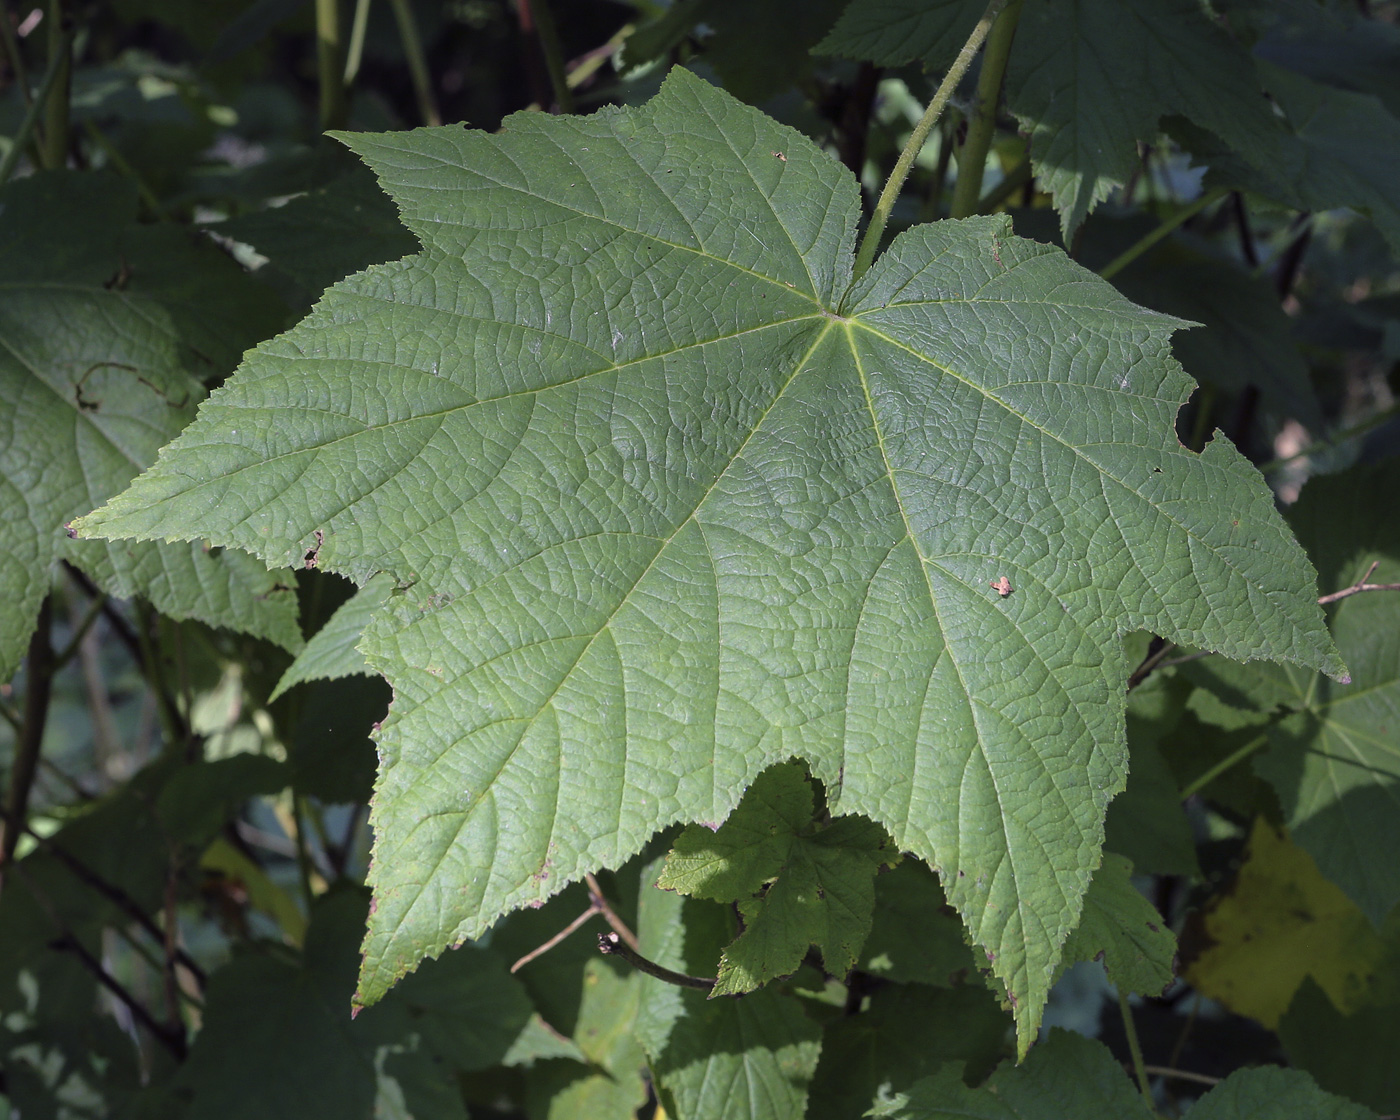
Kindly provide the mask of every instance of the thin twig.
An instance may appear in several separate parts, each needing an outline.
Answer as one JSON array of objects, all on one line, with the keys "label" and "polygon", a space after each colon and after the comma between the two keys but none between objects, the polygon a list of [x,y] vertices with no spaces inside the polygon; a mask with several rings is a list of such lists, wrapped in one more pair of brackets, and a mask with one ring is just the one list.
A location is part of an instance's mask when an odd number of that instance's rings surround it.
[{"label": "thin twig", "polygon": [[1160,224],[1099,271],[1100,277],[1106,280],[1111,279],[1139,257],[1152,248],[1177,228],[1228,193],[1228,189],[1222,187],[1203,194],[1193,202],[1181,208],[1171,217]]},{"label": "thin twig", "polygon": [[109,990],[155,1038],[180,1062],[184,1059],[187,1050],[183,1029],[174,1034],[155,1019],[144,1005],[103,967],[100,961],[86,948],[49,899],[28,874],[22,864],[14,864],[10,869],[26,887],[54,926],[59,930],[60,935],[49,947],[56,950],[73,952],[99,983]]},{"label": "thin twig", "polygon": [[[35,843],[37,850],[52,857],[81,882],[116,906],[158,943],[163,943],[166,936],[158,924],[123,889],[108,881],[52,839],[43,836],[26,824],[20,827]],[[176,949],[176,958],[179,964],[193,975],[202,990],[206,982],[206,973],[183,949]]]},{"label": "thin twig", "polygon": [[877,201],[872,217],[860,244],[854,267],[854,279],[860,279],[872,263],[896,200],[910,171],[930,132],[941,116],[956,87],[966,72],[1007,0],[991,0],[930,102],[928,107],[911,134]]},{"label": "thin twig", "polygon": [[29,800],[38,763],[48,714],[53,675],[53,650],[51,644],[52,596],[46,596],[42,602],[26,660],[26,689],[21,729],[15,748],[9,784],[5,794],[3,821],[0,826],[0,875],[12,861],[27,815]]},{"label": "thin twig", "polygon": [[513,974],[530,962],[559,944],[579,928],[590,918],[601,911],[597,905],[591,904],[565,927],[546,941],[521,957],[512,964],[509,971]]},{"label": "thin twig", "polygon": [[1318,601],[1319,605],[1324,605],[1344,599],[1356,594],[1371,591],[1389,591],[1400,590],[1400,583],[1373,584],[1366,582],[1380,564],[1378,559],[1372,563],[1363,577],[1351,586],[1340,591],[1319,597]]},{"label": "thin twig", "polygon": [[1212,1086],[1222,1083],[1222,1078],[1176,1069],[1168,1066],[1144,1065],[1143,1070],[1150,1075],[1160,1076]]},{"label": "thin twig", "polygon": [[609,925],[633,951],[639,951],[639,942],[636,936],[614,911],[608,902],[595,876],[591,873],[583,876],[590,893],[591,902],[603,915]]},{"label": "thin twig", "polygon": [[369,9],[371,0],[357,0],[356,6],[352,20],[351,32],[347,48],[343,82],[347,89],[353,85],[361,64]]},{"label": "thin twig", "polygon": [[1155,1115],[1155,1109],[1150,1086],[1136,1029],[1128,999],[1128,992],[1119,984],[1117,990],[1118,1001],[1132,1063],[1141,1092],[1146,1101],[1149,1112]]},{"label": "thin twig", "polygon": [[694,977],[668,969],[649,960],[625,944],[616,933],[599,934],[599,950],[605,955],[613,955],[621,957],[640,971],[672,985],[707,991],[712,991],[717,980]]},{"label": "thin twig", "polygon": [[1164,641],[1161,647],[1151,653],[1137,666],[1129,677],[1126,690],[1130,692],[1140,685],[1155,669],[1159,667],[1170,652],[1177,647],[1174,643]]}]

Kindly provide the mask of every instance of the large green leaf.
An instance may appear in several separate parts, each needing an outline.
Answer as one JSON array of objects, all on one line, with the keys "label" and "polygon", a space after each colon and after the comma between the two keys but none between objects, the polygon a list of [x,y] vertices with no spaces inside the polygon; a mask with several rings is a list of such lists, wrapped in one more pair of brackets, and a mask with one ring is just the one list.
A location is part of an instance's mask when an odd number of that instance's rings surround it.
[{"label": "large green leaf", "polygon": [[[230,305],[241,311],[259,305],[254,285],[212,245],[192,245],[176,232],[143,230],[135,225],[136,189],[108,176],[51,173],[7,184],[0,196],[0,526],[0,680],[10,679],[51,582],[50,567],[64,557],[79,565],[108,593],[125,596],[139,592],[165,613],[254,633],[292,649],[300,646],[296,599],[288,573],[273,573],[247,555],[212,556],[198,545],[75,543],[64,538],[64,521],[87,511],[124,487],[191,418],[203,390],[193,374],[218,370],[220,361],[253,341],[224,318]],[[167,274],[172,254],[183,268],[188,290],[176,295]]]},{"label": "large green leaf", "polygon": [[1175,321],[1133,306],[1055,249],[1014,238],[1004,217],[918,227],[903,234],[862,281],[850,282],[858,197],[854,179],[803,137],[680,71],[649,106],[569,120],[517,114],[497,137],[450,128],[347,139],[378,172],[425,250],[339,283],[295,331],[262,345],[145,477],[79,528],[106,537],[204,537],[285,564],[305,557],[362,582],[383,569],[407,587],[369,625],[360,646],[397,693],[379,736],[382,766],[373,808],[375,897],[359,997],[370,1002],[419,961],[599,866],[618,865],[670,821],[721,822],[765,766],[799,755],[826,787],[833,813],[866,815],[939,870],[949,897],[1015,998],[1023,1044],[1031,1038],[1057,957],[1098,859],[1104,809],[1124,775],[1122,631],[1141,628],[1242,658],[1283,658],[1344,675],[1315,603],[1314,576],[1251,468],[1222,437],[1197,456],[1177,443],[1172,422],[1191,385],[1168,352]]},{"label": "large green leaf", "polygon": [[[1067,238],[1113,187],[1123,185],[1137,163],[1137,142],[1153,140],[1161,117],[1180,113],[1248,155],[1261,153],[1265,136],[1277,131],[1245,50],[1208,17],[1197,0],[1026,0],[1018,24],[1006,76],[1007,102],[1030,136],[1030,154],[1040,186],[1053,194]],[[893,65],[919,58],[932,69],[945,68],[986,5],[982,0],[917,4],[907,0],[855,0],[818,49]]]}]

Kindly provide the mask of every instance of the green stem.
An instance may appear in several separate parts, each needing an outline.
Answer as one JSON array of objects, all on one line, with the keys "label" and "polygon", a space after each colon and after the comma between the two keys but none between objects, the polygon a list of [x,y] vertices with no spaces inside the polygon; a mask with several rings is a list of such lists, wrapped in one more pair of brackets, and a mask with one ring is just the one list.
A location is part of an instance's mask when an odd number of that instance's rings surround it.
[{"label": "green stem", "polygon": [[[38,118],[43,111],[50,95],[62,72],[66,69],[57,58],[52,58],[39,88],[28,108],[9,150],[0,162],[0,184],[6,182],[13,171],[24,149],[29,143],[37,124]],[[67,39],[71,45],[71,35]]]},{"label": "green stem", "polygon": [[1032,169],[1029,157],[1026,157],[990,191],[978,203],[975,213],[982,214],[992,213],[1018,191],[1022,189],[1032,180]]},{"label": "green stem", "polygon": [[69,111],[73,37],[66,29],[62,0],[50,0],[47,18],[49,22],[48,39],[50,68],[57,70],[54,83],[45,104],[45,121],[41,151],[41,160],[46,169],[61,169],[66,166],[69,144]]},{"label": "green stem", "polygon": [[1186,786],[1180,792],[1180,799],[1184,801],[1200,791],[1221,775],[1235,766],[1268,742],[1268,734],[1261,734],[1217,763]]},{"label": "green stem", "polygon": [[83,121],[85,130],[90,140],[101,149],[111,166],[120,174],[132,180],[141,199],[155,217],[165,220],[170,217],[151,188],[138,172],[93,122],[91,119]]},{"label": "green stem", "polygon": [[1208,192],[1190,204],[1182,208],[1099,271],[1099,275],[1105,280],[1110,279],[1152,248],[1181,225],[1229,193],[1229,188],[1220,187]]},{"label": "green stem", "polygon": [[1154,1104],[1140,1045],[1128,1000],[1128,994],[1120,984],[1117,988],[1118,1000],[1126,1037],[1130,1053],[1139,1087],[1146,1101],[1149,1112],[1156,1116]]},{"label": "green stem", "polygon": [[946,126],[940,130],[940,141],[938,158],[919,212],[920,223],[937,220],[946,184],[947,174],[954,144]]},{"label": "green stem", "polygon": [[1310,456],[1318,452],[1335,449],[1347,441],[1368,432],[1400,414],[1400,403],[1396,403],[1349,428],[1343,430],[1330,437],[1311,443],[1302,449],[1290,455],[1272,460],[1259,467],[1260,472],[1267,474],[1271,473],[1301,458]]},{"label": "green stem", "polygon": [[343,78],[344,68],[341,58],[341,38],[338,0],[316,0],[315,9],[319,90],[319,117],[322,131],[341,127],[345,124],[346,109],[345,86]]},{"label": "green stem", "polygon": [[425,124],[436,126],[443,122],[434,97],[430,76],[422,43],[408,0],[390,0],[399,30],[401,41],[408,63],[420,114]]},{"label": "green stem", "polygon": [[941,116],[948,102],[989,32],[991,27],[1007,0],[991,0],[936,92],[927,109],[914,129],[878,199],[869,225],[859,246],[854,269],[854,279],[860,279],[871,265],[898,195],[931,130]]},{"label": "green stem", "polygon": [[530,0],[530,7],[558,109],[561,114],[572,114],[574,110],[573,94],[567,80],[567,74],[558,32],[548,0]]},{"label": "green stem", "polygon": [[356,0],[356,6],[352,21],[351,32],[346,55],[343,83],[347,89],[352,86],[360,68],[367,25],[367,21],[371,0]]},{"label": "green stem", "polygon": [[26,686],[21,732],[15,747],[9,784],[5,793],[3,838],[0,842],[0,870],[11,862],[27,819],[29,799],[37,769],[48,713],[54,671],[53,650],[51,645],[52,599],[46,596],[41,605],[35,631],[31,638],[26,664]]},{"label": "green stem", "polygon": [[1009,55],[1022,6],[1023,0],[1011,0],[997,18],[987,37],[974,108],[970,118],[967,136],[958,160],[958,174],[951,205],[950,218],[964,218],[979,212],[979,201],[986,160],[995,134],[997,110]]}]

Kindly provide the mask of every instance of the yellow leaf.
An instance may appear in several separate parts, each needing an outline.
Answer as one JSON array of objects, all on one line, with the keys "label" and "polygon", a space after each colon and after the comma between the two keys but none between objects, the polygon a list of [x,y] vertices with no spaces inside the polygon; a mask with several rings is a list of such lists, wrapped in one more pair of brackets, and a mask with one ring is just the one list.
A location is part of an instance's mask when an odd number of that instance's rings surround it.
[{"label": "yellow leaf", "polygon": [[1380,962],[1384,945],[1366,917],[1335,884],[1321,876],[1311,856],[1291,843],[1287,835],[1261,819],[1256,821],[1242,865],[1232,883],[1208,903],[1202,915],[1205,946],[1186,967],[1184,974],[1198,990],[1273,1030],[1306,976],[1311,976],[1341,1012],[1349,1013],[1366,1002],[1373,972]]}]

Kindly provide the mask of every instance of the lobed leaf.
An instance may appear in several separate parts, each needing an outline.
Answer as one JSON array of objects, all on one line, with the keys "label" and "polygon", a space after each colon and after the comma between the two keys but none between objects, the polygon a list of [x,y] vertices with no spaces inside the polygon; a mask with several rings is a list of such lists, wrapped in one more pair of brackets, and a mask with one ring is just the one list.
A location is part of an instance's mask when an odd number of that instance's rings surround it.
[{"label": "lobed leaf", "polygon": [[1243,659],[1269,657],[1345,674],[1315,605],[1314,577],[1253,468],[1221,437],[1196,456],[1177,444],[1172,423],[1191,386],[1168,352],[1175,321],[1133,306],[1055,249],[1014,238],[1004,217],[942,223],[906,231],[857,285],[850,282],[858,199],[855,181],[812,143],[681,71],[647,107],[565,119],[517,114],[496,137],[449,128],[346,139],[377,171],[424,251],[340,282],[297,329],[261,346],[144,478],[79,527],[106,538],[207,538],[282,565],[305,557],[362,582],[384,570],[405,587],[368,626],[360,647],[397,693],[379,736],[382,766],[373,808],[375,900],[358,998],[372,1002],[417,962],[600,866],[617,866],[672,821],[722,821],[767,765],[800,756],[826,788],[833,813],[866,815],[941,873],[948,896],[1014,997],[1022,1046],[1032,1039],[1056,961],[1098,859],[1104,811],[1124,774],[1122,632],[1141,628]]}]

